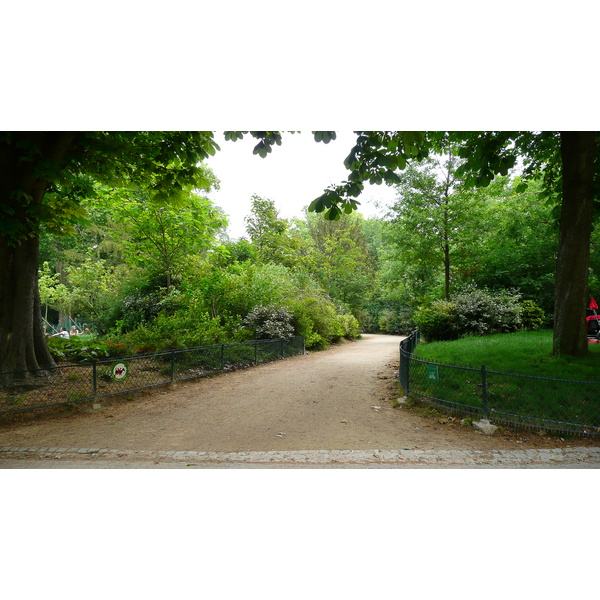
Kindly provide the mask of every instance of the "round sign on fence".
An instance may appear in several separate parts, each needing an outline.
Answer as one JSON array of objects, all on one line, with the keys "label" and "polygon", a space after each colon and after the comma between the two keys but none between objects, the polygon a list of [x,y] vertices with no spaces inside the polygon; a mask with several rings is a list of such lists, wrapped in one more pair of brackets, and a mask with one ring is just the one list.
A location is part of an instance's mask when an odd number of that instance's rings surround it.
[{"label": "round sign on fence", "polygon": [[124,362],[120,362],[113,365],[111,369],[111,376],[114,380],[119,381],[125,379],[128,373],[127,366]]}]

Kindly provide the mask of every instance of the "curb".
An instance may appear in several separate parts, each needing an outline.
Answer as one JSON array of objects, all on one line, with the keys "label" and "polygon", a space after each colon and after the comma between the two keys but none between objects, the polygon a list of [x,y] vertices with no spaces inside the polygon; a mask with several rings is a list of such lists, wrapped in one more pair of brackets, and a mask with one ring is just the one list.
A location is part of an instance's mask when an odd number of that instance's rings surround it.
[{"label": "curb", "polygon": [[562,466],[575,465],[579,467],[600,468],[600,448],[576,447],[567,449],[479,450],[337,450],[257,451],[235,452],[167,451],[126,450],[95,448],[12,447],[0,447],[0,459],[62,459],[93,460],[97,458],[163,462],[222,463],[254,464],[327,465],[358,465],[377,464],[452,467],[466,468],[480,466],[515,468],[537,466]]}]

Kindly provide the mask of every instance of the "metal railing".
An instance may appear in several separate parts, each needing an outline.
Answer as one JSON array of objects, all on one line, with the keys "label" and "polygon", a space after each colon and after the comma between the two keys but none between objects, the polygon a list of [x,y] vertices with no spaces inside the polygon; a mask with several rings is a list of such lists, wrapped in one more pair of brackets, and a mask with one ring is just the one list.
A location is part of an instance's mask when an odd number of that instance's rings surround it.
[{"label": "metal railing", "polygon": [[[90,401],[103,397],[124,394],[147,388],[194,379],[302,354],[305,350],[304,337],[299,336],[288,339],[281,338],[167,351],[141,356],[108,359],[76,364],[59,364],[56,368],[41,370],[36,373],[12,373],[10,386],[0,387],[0,414],[26,411],[66,404]],[[21,383],[18,375],[27,375]]]},{"label": "metal railing", "polygon": [[478,368],[433,362],[417,356],[414,352],[419,340],[418,330],[400,343],[400,356],[399,379],[406,396],[412,396],[428,403],[462,414],[486,419],[498,424],[506,424],[540,430],[590,436],[600,435],[600,382],[590,382],[547,378],[490,371],[483,365]]}]

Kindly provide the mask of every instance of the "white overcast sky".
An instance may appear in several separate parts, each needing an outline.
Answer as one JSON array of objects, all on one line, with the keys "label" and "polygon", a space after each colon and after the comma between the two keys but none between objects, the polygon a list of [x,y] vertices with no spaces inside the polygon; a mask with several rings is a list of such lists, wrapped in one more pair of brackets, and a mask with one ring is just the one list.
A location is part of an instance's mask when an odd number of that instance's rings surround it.
[{"label": "white overcast sky", "polygon": [[[349,130],[336,132],[338,138],[327,144],[315,142],[311,132],[284,133],[282,145],[274,147],[272,153],[263,158],[251,152],[258,141],[249,134],[237,142],[225,141],[221,132],[215,134],[221,150],[207,162],[221,182],[220,189],[211,193],[210,197],[217,206],[221,207],[228,216],[230,238],[238,238],[245,235],[244,217],[249,214],[251,206],[251,196],[255,194],[274,201],[281,218],[302,217],[304,209],[331,184],[339,183],[347,178],[349,172],[342,164],[353,145],[356,136]],[[366,217],[377,216],[381,211],[377,208],[376,202],[383,206],[392,201],[395,195],[393,188],[384,185],[372,186],[368,185],[358,200],[362,203],[358,210]]]}]

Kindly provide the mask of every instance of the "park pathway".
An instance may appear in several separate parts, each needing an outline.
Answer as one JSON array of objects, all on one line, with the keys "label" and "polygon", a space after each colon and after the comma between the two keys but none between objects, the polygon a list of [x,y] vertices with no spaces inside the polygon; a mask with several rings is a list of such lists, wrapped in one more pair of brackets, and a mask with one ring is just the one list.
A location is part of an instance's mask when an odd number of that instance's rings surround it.
[{"label": "park pathway", "polygon": [[469,428],[449,427],[403,408],[394,408],[391,400],[397,396],[398,336],[365,335],[363,340],[345,343],[323,351],[166,388],[158,388],[130,400],[114,399],[103,402],[101,410],[80,406],[60,416],[28,419],[0,424],[0,468],[72,465],[79,459],[82,466],[137,466],[224,465],[245,467],[273,465],[308,466],[414,466],[418,467],[537,466],[600,466],[598,448],[552,448],[550,440],[544,441],[546,448],[539,448],[540,441],[483,435]]}]

